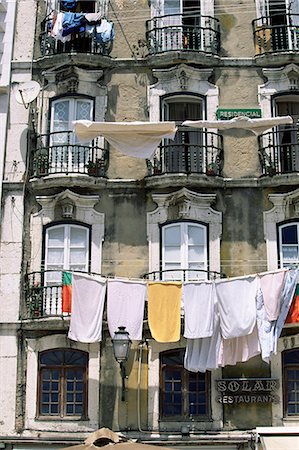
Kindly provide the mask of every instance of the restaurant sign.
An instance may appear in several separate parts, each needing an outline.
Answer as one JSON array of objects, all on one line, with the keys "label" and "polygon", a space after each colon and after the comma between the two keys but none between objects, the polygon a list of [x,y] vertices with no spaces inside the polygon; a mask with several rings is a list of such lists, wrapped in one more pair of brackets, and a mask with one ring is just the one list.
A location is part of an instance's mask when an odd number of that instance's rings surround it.
[{"label": "restaurant sign", "polygon": [[220,120],[228,120],[232,119],[236,117],[244,116],[250,118],[261,118],[262,116],[261,109],[218,109],[217,112],[217,119]]},{"label": "restaurant sign", "polygon": [[237,378],[235,379],[226,379],[216,380],[216,389],[219,395],[217,397],[217,402],[224,404],[257,403],[279,403],[279,396],[275,394],[275,393],[279,387],[279,380],[270,378]]}]

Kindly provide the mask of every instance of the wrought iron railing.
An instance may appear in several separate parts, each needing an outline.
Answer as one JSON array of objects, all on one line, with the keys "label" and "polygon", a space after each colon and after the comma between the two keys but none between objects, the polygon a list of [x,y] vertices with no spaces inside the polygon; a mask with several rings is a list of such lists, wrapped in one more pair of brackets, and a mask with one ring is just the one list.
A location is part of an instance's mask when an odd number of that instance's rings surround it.
[{"label": "wrought iron railing", "polygon": [[148,176],[175,173],[196,174],[205,174],[211,176],[221,176],[223,165],[223,138],[220,134],[204,130],[192,131],[186,127],[179,127],[175,140],[166,140],[160,145],[152,159],[148,161]]},{"label": "wrought iron railing", "polygon": [[221,272],[202,269],[197,269],[191,268],[193,269],[167,269],[154,271],[144,274],[143,278],[150,281],[171,281],[169,280],[178,281],[192,281],[213,280],[222,278],[226,278],[225,274]]},{"label": "wrought iron railing", "polygon": [[42,31],[40,35],[40,47],[42,56],[46,56],[64,53],[84,53],[100,55],[109,55],[112,49],[113,41],[105,42],[98,42],[95,36],[87,32],[72,34],[71,40],[64,42],[58,40],[51,36],[52,23],[52,19],[45,19],[41,25]]},{"label": "wrought iron railing", "polygon": [[277,19],[283,16],[275,15],[268,16],[264,16],[252,21],[255,47],[255,54],[260,55],[270,53],[288,51],[292,51],[299,52],[299,15],[295,14],[287,14],[282,17],[285,17],[280,21],[285,23],[278,24],[279,20]]},{"label": "wrought iron railing", "polygon": [[99,139],[97,138],[85,144],[78,143],[75,139],[74,133],[70,131],[62,131],[60,132],[50,133],[42,135],[36,135],[31,140],[31,144],[33,148],[31,152],[30,173],[30,177],[42,177],[51,174],[59,174],[57,173],[68,174],[72,173],[81,174],[87,174],[92,176],[101,177],[105,176],[108,162],[108,154],[107,150],[99,146]]},{"label": "wrought iron railing", "polygon": [[152,18],[146,22],[146,38],[149,54],[154,54],[176,50],[193,51],[214,54],[218,54],[220,47],[220,38],[219,23],[218,19],[208,16],[202,16],[199,11],[189,13],[166,15]]},{"label": "wrought iron railing", "polygon": [[276,174],[290,173],[299,172],[299,126],[284,126],[272,130],[260,136],[258,140],[259,144],[259,156],[263,175],[268,175],[272,176]]}]

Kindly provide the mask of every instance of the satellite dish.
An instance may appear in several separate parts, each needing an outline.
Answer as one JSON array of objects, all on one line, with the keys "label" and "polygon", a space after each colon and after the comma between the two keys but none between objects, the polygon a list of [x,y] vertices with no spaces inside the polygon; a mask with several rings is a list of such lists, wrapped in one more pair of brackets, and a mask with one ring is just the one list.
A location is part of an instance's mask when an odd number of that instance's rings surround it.
[{"label": "satellite dish", "polygon": [[26,109],[28,108],[30,103],[37,97],[39,93],[41,88],[38,82],[37,82],[33,80],[22,83],[18,83],[14,88],[14,92],[16,100],[19,104],[23,104]]}]

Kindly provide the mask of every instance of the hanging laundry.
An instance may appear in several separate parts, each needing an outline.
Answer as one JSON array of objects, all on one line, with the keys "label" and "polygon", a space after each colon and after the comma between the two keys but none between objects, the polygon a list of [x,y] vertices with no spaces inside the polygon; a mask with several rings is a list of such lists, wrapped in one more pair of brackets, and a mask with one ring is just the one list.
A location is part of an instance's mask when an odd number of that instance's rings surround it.
[{"label": "hanging laundry", "polygon": [[278,341],[291,305],[296,289],[297,284],[299,280],[299,269],[295,269],[293,270],[289,270],[286,275],[285,280],[284,286],[281,297],[281,307],[279,316],[275,324],[274,337],[275,337],[274,342],[274,346],[271,353],[277,354],[277,349]]},{"label": "hanging laundry", "polygon": [[53,38],[60,41],[64,43],[71,40],[71,35],[63,36],[62,34],[63,30],[63,26],[62,25],[64,17],[64,12],[60,12],[56,15],[54,15],[52,28],[50,34]]},{"label": "hanging laundry", "polygon": [[175,122],[93,122],[86,120],[73,121],[75,132],[81,142],[88,142],[101,135],[115,148],[126,155],[141,158],[151,158],[154,154],[163,138],[173,139],[177,130]]},{"label": "hanging laundry", "polygon": [[191,339],[210,337],[213,333],[214,325],[214,317],[215,287],[213,282],[206,281],[208,282],[185,282],[183,285],[184,318],[184,337]]},{"label": "hanging laundry", "polygon": [[248,335],[252,333],[256,322],[256,305],[257,277],[254,275],[251,276],[215,281],[216,292],[218,303],[220,318],[221,332],[224,339],[229,339]]},{"label": "hanging laundry", "polygon": [[72,284],[72,312],[70,322],[70,327],[68,335],[69,339],[80,342],[87,343],[100,342],[102,337],[102,327],[103,313],[106,290],[106,279],[85,274],[73,273]]},{"label": "hanging laundry", "polygon": [[148,282],[148,321],[150,330],[153,338],[158,342],[166,343],[167,342],[176,342],[180,340],[180,317],[182,290],[182,283],[178,282]]},{"label": "hanging laundry", "polygon": [[248,335],[230,339],[222,339],[220,348],[219,357],[219,366],[223,367],[227,365],[235,365],[239,362],[245,362],[253,357],[258,355],[261,351],[259,340],[258,338],[257,327],[255,326],[252,332]]},{"label": "hanging laundry", "polygon": [[297,285],[296,288],[295,294],[290,308],[285,323],[289,324],[294,323],[298,323],[299,321],[299,285]]},{"label": "hanging laundry", "polygon": [[114,25],[112,22],[108,22],[106,19],[102,19],[100,24],[96,26],[95,38],[98,43],[103,44],[111,41],[114,40],[115,36]]},{"label": "hanging laundry", "polygon": [[65,313],[71,313],[72,303],[72,273],[68,272],[63,272],[62,287],[62,312]]},{"label": "hanging laundry", "polygon": [[280,310],[280,300],[283,287],[284,283],[284,279],[286,274],[286,269],[283,269],[273,272],[262,273],[258,275],[260,281],[260,285],[263,296],[264,304],[267,315],[269,321],[277,320]]},{"label": "hanging laundry", "polygon": [[107,286],[107,318],[108,326],[111,337],[113,337],[119,326],[125,326],[130,336],[131,340],[142,340],[143,321],[145,302],[147,291],[147,285],[145,281],[136,281],[113,279],[108,279]]},{"label": "hanging laundry", "polygon": [[86,13],[84,14],[85,18],[86,21],[91,24],[92,23],[96,23],[100,24],[101,22],[101,15],[98,11],[97,13]]},{"label": "hanging laundry", "polygon": [[219,367],[219,355],[221,343],[220,320],[218,310],[215,306],[214,322],[213,326],[214,330],[212,336],[204,338],[196,339],[187,339],[186,349],[184,359],[184,367],[188,370],[194,372],[204,372],[215,369]]},{"label": "hanging laundry", "polygon": [[262,291],[259,284],[256,298],[257,320],[257,327],[259,340],[261,348],[261,356],[263,360],[267,363],[269,363],[270,357],[275,344],[274,343],[275,335],[274,337],[275,323],[277,321],[269,321],[266,311],[264,303],[264,299]]},{"label": "hanging laundry", "polygon": [[64,37],[73,33],[83,33],[85,30],[84,21],[85,19],[84,14],[67,12],[68,13],[64,13],[64,15],[62,23],[62,36]]}]

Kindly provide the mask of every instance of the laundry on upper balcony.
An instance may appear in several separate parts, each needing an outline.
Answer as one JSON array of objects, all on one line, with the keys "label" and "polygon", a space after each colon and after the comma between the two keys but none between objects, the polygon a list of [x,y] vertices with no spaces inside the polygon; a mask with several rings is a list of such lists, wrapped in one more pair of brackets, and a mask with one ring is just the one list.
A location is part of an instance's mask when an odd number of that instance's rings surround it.
[{"label": "laundry on upper balcony", "polygon": [[100,44],[112,41],[115,37],[114,24],[101,16],[100,13],[84,13],[62,12],[55,12],[50,25],[49,34],[56,40],[63,42],[69,41],[75,36],[86,36],[93,37]]}]

